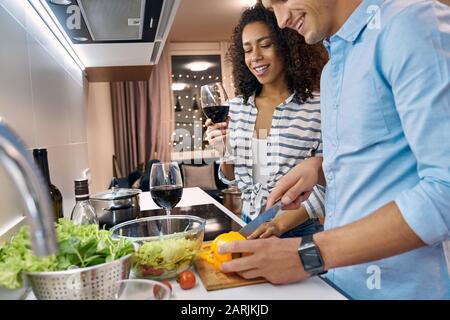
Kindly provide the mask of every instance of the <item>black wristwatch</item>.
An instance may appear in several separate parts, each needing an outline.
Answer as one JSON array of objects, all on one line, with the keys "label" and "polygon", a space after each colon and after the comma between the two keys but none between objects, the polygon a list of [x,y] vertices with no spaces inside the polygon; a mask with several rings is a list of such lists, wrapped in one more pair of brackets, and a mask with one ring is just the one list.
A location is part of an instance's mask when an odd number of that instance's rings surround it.
[{"label": "black wristwatch", "polygon": [[313,240],[313,235],[308,235],[303,237],[300,245],[298,249],[298,253],[303,266],[304,270],[312,275],[312,276],[326,273],[327,271],[324,270],[324,265],[322,257],[318,248],[315,244]]}]

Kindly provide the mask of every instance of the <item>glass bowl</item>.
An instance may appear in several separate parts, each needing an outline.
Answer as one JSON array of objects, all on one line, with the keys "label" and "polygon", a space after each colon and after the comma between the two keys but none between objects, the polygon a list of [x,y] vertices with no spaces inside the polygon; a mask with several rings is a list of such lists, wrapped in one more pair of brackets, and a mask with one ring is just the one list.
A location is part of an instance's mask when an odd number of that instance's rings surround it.
[{"label": "glass bowl", "polygon": [[111,229],[113,237],[125,237],[131,240],[135,245],[135,251],[132,270],[134,277],[139,278],[160,280],[165,279],[174,278],[180,273],[190,268],[196,255],[202,246],[206,221],[200,217],[185,215],[172,215],[168,216],[155,216],[143,218],[125,222],[115,226]]},{"label": "glass bowl", "polygon": [[25,300],[30,292],[31,292],[31,288],[27,286],[23,286],[19,288],[15,289],[9,289],[5,287],[1,286],[0,287],[0,300]]},{"label": "glass bowl", "polygon": [[171,299],[172,295],[172,291],[170,287],[166,284],[154,280],[144,279],[127,279],[125,280],[118,281],[119,287],[115,297],[116,300],[166,300]]}]

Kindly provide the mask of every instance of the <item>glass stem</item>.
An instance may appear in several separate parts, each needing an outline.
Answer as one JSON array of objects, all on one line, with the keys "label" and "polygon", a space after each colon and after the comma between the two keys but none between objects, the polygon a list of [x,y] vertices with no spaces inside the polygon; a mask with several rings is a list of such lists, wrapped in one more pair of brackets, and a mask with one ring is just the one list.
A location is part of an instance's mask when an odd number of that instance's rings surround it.
[{"label": "glass stem", "polygon": [[168,217],[171,215],[171,209],[165,208],[167,218],[166,221],[166,226],[167,234],[171,234],[172,232],[171,227],[171,223]]}]

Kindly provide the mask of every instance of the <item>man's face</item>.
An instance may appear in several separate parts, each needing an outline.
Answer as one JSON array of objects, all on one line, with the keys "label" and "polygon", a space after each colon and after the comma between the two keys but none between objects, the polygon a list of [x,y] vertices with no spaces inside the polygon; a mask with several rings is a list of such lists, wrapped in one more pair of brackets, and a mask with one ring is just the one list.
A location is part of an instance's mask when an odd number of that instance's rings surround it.
[{"label": "man's face", "polygon": [[262,0],[263,5],[267,8],[274,11],[280,28],[284,28],[287,27],[295,30],[300,34],[304,36],[305,40],[308,44],[318,43],[324,39],[331,36],[334,29],[333,13],[336,6],[336,0]]}]

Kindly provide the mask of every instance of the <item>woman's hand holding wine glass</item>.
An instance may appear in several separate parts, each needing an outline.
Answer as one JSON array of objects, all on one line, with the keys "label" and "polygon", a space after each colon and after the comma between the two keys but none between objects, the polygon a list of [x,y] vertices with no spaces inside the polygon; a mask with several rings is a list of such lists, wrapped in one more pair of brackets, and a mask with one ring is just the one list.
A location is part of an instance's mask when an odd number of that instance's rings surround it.
[{"label": "woman's hand holding wine glass", "polygon": [[218,82],[201,86],[201,103],[204,114],[208,118],[205,124],[207,128],[206,133],[207,139],[210,145],[214,147],[217,150],[224,161],[232,160],[231,156],[225,152],[229,150],[228,141],[228,125],[229,119],[228,115],[229,109],[228,97],[222,83]]},{"label": "woman's hand holding wine glass", "polygon": [[207,127],[206,132],[206,137],[208,142],[215,150],[219,152],[220,157],[223,157],[225,152],[226,146],[228,142],[228,121],[224,122],[217,123],[213,123],[211,119],[207,119],[205,123],[206,127]]}]

